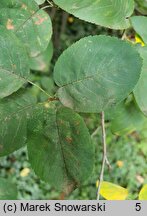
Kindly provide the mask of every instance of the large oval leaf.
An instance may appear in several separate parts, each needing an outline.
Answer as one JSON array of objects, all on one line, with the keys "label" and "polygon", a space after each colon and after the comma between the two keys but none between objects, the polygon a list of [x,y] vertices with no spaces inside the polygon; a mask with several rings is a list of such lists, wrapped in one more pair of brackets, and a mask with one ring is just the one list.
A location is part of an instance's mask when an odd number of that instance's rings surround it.
[{"label": "large oval leaf", "polygon": [[74,187],[80,184],[87,179],[90,175],[93,169],[94,159],[94,151],[90,136],[84,122],[80,116],[71,110],[67,108],[58,108],[56,111],[55,108],[48,108],[49,104],[45,104],[45,106],[37,106],[32,117],[30,121],[29,128],[30,133],[28,140],[28,153],[30,162],[36,174],[43,180],[49,183],[60,190],[70,190]]},{"label": "large oval leaf", "polygon": [[11,182],[10,180],[2,178],[0,178],[0,200],[16,200],[17,198],[17,189],[16,185]]},{"label": "large oval leaf", "polygon": [[30,72],[29,67],[27,54],[23,46],[18,39],[13,33],[8,31],[4,28],[0,26],[0,98],[6,97],[7,96],[18,90],[27,80],[29,76]]},{"label": "large oval leaf", "polygon": [[58,91],[58,95],[62,103],[66,106],[76,110],[80,112],[100,112],[108,108],[126,98],[128,95],[134,88],[139,78],[141,69],[141,59],[139,55],[136,50],[132,46],[127,43],[116,38],[112,38],[107,36],[91,36],[82,39],[67,49],[60,57],[57,62],[55,66],[54,74],[54,78],[56,83],[60,88]]},{"label": "large oval leaf", "polygon": [[147,47],[141,47],[139,48],[138,49],[138,50],[140,54],[143,59],[143,65],[142,69],[141,76],[134,90],[134,95],[137,103],[141,111],[147,116],[147,95],[146,97],[147,89]]},{"label": "large oval leaf", "polygon": [[135,30],[141,37],[146,44],[147,44],[147,29],[146,31],[147,27],[147,17],[143,16],[133,16],[131,19],[131,21],[132,25]]},{"label": "large oval leaf", "polygon": [[145,184],[142,188],[139,194],[139,200],[147,200],[147,184]]},{"label": "large oval leaf", "polygon": [[4,26],[8,29],[8,30],[16,32],[15,33],[23,43],[26,46],[29,56],[34,57],[38,55],[46,49],[48,45],[51,38],[52,32],[52,27],[50,18],[47,13],[42,10],[39,10],[39,8],[36,2],[31,0],[20,0],[18,3],[18,0],[12,1],[9,0],[8,3],[4,0],[2,0],[2,4],[0,8],[0,24]]},{"label": "large oval leaf", "polygon": [[36,100],[35,98],[31,96],[29,92],[24,93],[23,91],[20,91],[4,99],[0,100],[0,151],[0,156],[4,156],[9,154],[17,150],[23,146],[26,142],[26,138],[27,134],[26,135],[27,129],[27,116],[29,113],[32,107],[35,104]]},{"label": "large oval leaf", "polygon": [[117,0],[98,0],[100,1],[94,0],[83,0],[85,1],[77,0],[69,0],[71,1],[63,0],[54,0],[55,3],[60,7],[69,13],[70,13],[81,19],[100,25],[111,28],[116,29],[125,29],[129,27],[129,24],[128,17],[130,17],[133,12],[134,8],[134,1],[132,0],[121,0],[123,1]]}]

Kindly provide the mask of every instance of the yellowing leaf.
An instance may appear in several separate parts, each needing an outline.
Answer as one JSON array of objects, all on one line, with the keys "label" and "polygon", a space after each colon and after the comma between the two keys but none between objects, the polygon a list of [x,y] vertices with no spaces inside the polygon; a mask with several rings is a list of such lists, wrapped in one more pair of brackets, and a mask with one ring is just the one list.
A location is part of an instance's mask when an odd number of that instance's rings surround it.
[{"label": "yellowing leaf", "polygon": [[[101,184],[100,193],[101,196],[103,197],[107,200],[125,200],[127,198],[128,194],[128,190],[118,185],[108,182],[103,181]],[[98,182],[97,185],[98,187]]]},{"label": "yellowing leaf", "polygon": [[135,37],[135,43],[138,43],[142,45],[140,46],[145,46],[145,44],[141,38],[137,35]]},{"label": "yellowing leaf", "polygon": [[147,184],[145,184],[141,190],[139,194],[139,200],[147,200]]},{"label": "yellowing leaf", "polygon": [[24,168],[20,173],[21,178],[22,177],[25,177],[29,175],[30,171],[30,169],[28,168]]}]

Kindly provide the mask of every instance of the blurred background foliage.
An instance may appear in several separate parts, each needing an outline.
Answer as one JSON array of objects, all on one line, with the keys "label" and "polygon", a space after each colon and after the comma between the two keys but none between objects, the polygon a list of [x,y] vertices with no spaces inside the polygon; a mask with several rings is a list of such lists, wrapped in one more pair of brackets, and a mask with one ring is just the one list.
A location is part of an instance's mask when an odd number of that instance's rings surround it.
[{"label": "blurred background foliage", "polygon": [[[138,199],[138,194],[143,184],[147,183],[147,123],[145,122],[142,128],[134,127],[120,136],[113,134],[109,115],[106,112],[107,117],[106,121],[107,139],[108,157],[112,167],[110,171],[106,166],[104,178],[105,180],[129,189],[129,195],[128,199]],[[54,95],[57,87],[55,85],[52,78],[54,65],[57,59],[62,52],[73,43],[83,37],[90,35],[97,35],[101,34],[120,37],[121,38],[124,33],[123,31],[119,31],[108,29],[85,22],[78,19],[69,14],[66,13],[58,8],[53,8],[45,10],[50,14],[53,24],[53,39],[45,53],[44,53],[36,59],[32,59],[31,66],[32,70],[31,75],[31,80],[48,92],[50,94]],[[59,193],[56,188],[52,188],[49,184],[43,182],[36,176],[31,168],[28,160],[26,148],[24,148],[6,157],[0,158],[0,177],[13,179],[13,182],[17,183],[18,191],[18,199],[64,199],[63,194]],[[100,118],[98,114],[81,114],[85,120],[91,134],[95,147],[96,155],[95,153],[96,162],[93,174],[85,184],[68,196],[66,199],[96,199],[96,182],[99,176],[102,157],[101,132],[100,123]],[[145,1],[136,0],[136,8],[134,13],[137,15],[142,14],[147,16],[147,2]],[[36,95],[39,101],[44,101],[48,99],[46,95],[41,92],[35,86],[31,88],[32,94]],[[125,36],[130,40],[135,41],[135,33],[132,29],[128,29]],[[40,7],[47,5],[47,1],[46,3]],[[131,101],[133,100],[131,96]]]}]

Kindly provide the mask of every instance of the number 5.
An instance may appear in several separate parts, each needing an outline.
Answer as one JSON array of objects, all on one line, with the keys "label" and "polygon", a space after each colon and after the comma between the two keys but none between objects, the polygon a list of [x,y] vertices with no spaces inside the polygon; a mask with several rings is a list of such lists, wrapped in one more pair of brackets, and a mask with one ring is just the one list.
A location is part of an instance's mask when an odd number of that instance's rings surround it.
[{"label": "number 5", "polygon": [[140,211],[141,209],[141,203],[136,203],[136,208],[135,209],[136,211]]}]

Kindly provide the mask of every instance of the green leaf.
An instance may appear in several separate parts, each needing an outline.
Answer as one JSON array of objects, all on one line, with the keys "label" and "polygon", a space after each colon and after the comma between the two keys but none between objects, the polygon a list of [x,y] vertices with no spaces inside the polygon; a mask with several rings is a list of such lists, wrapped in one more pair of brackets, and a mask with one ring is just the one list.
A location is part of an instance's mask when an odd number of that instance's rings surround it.
[{"label": "green leaf", "polygon": [[38,56],[33,58],[30,58],[30,68],[33,70],[39,71],[46,72],[48,71],[51,59],[53,55],[53,46],[51,42],[50,42],[46,50]]},{"label": "green leaf", "polygon": [[22,8],[26,8],[27,10],[26,6],[28,6],[30,10],[38,9],[38,5],[36,4],[34,0],[10,0],[4,1],[6,0],[1,0],[1,4],[0,7],[3,8],[9,8],[13,9],[14,8],[18,8],[18,9],[22,7]]},{"label": "green leaf", "polygon": [[132,132],[141,128],[142,128],[144,122],[146,118],[143,115],[138,108],[134,102],[132,102],[128,104],[122,103],[116,107],[117,108],[113,110],[114,114],[113,115],[113,119],[111,123],[111,128],[112,132],[118,135],[123,135],[128,134]]},{"label": "green leaf", "polygon": [[141,190],[139,194],[139,200],[147,200],[147,184],[145,184]]},{"label": "green leaf", "polygon": [[7,96],[18,90],[26,81],[27,83],[27,79],[29,76],[30,72],[28,62],[28,57],[23,46],[18,39],[13,33],[8,31],[4,28],[1,25],[0,30],[0,98],[6,97]]},{"label": "green leaf", "polygon": [[128,190],[118,185],[108,182],[103,181],[101,184],[100,193],[101,196],[103,197],[107,200],[126,200],[126,199],[128,195]]},{"label": "green leaf", "polygon": [[52,94],[54,89],[55,89],[55,85],[54,81],[52,77],[44,76],[42,76],[41,81],[40,79],[42,88],[46,90],[47,92]]},{"label": "green leaf", "polygon": [[147,1],[145,0],[134,0],[141,6],[147,8]]},{"label": "green leaf", "polygon": [[12,1],[8,0],[9,4],[4,0],[2,0],[2,4],[0,7],[0,25],[2,25],[6,27],[9,31],[13,31],[23,43],[26,47],[29,56],[32,57],[38,56],[41,52],[45,51],[48,45],[51,38],[52,32],[52,27],[50,18],[46,12],[42,10],[39,10],[39,8],[36,2],[31,0],[20,0],[19,2],[16,0]]},{"label": "green leaf", "polygon": [[100,112],[107,109],[125,99],[134,88],[139,78],[141,69],[141,59],[134,47],[127,43],[118,39],[113,37],[103,36],[90,36],[82,39],[67,49],[59,58],[55,66],[54,73],[54,78],[56,83],[59,87],[58,94],[59,98],[64,105],[73,109],[79,112]]},{"label": "green leaf", "polygon": [[2,178],[0,178],[0,200],[16,200],[17,198],[17,189],[16,185],[11,182],[10,180]]},{"label": "green leaf", "polygon": [[143,60],[143,65],[142,69],[141,76],[134,90],[134,95],[137,103],[140,109],[144,114],[145,115],[147,116],[147,99],[146,95],[147,91],[147,47],[139,47],[138,50]]},{"label": "green leaf", "polygon": [[[57,88],[52,77],[43,76],[40,81],[41,81],[41,87],[48,93],[54,97],[55,94],[57,90]],[[46,96],[43,92],[40,92],[40,93],[39,97],[40,101],[44,101],[48,100],[47,94]]]},{"label": "green leaf", "polygon": [[44,0],[35,0],[38,5],[40,5],[44,3],[46,1]]},{"label": "green leaf", "polygon": [[147,17],[143,16],[133,16],[131,19],[131,21],[132,25],[135,30],[141,37],[146,44],[147,44],[147,29],[146,31],[147,27]]},{"label": "green leaf", "polygon": [[34,97],[30,95],[29,91],[24,93],[23,91],[20,91],[8,97],[1,100],[0,101],[0,123],[1,121],[0,128],[0,156],[3,156],[8,155],[13,152],[17,150],[26,144],[27,130],[27,116],[29,115],[30,111],[35,104],[36,103],[36,99]]},{"label": "green leaf", "polygon": [[71,190],[75,187],[78,186],[90,176],[93,169],[94,161],[94,151],[90,136],[85,124],[82,118],[71,110],[67,108],[62,107],[57,109],[49,107],[51,106],[48,103],[43,106],[37,106],[35,110],[29,125],[28,152],[30,162],[36,174],[43,180],[49,183],[60,190]]},{"label": "green leaf", "polygon": [[134,1],[132,0],[122,0],[124,1],[116,0],[98,0],[100,1],[94,0],[83,0],[85,1],[77,0],[69,0],[71,1],[63,0],[54,0],[55,3],[64,10],[71,14],[72,14],[79,18],[89,22],[95,23],[95,24],[115,29],[125,29],[129,27],[129,22],[128,17],[130,17],[133,12],[134,8]]},{"label": "green leaf", "polygon": [[136,10],[138,10],[141,14],[146,15],[147,15],[147,1],[145,0],[135,0],[137,4]]}]

